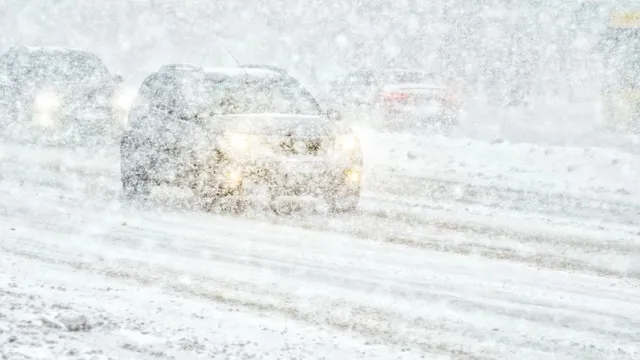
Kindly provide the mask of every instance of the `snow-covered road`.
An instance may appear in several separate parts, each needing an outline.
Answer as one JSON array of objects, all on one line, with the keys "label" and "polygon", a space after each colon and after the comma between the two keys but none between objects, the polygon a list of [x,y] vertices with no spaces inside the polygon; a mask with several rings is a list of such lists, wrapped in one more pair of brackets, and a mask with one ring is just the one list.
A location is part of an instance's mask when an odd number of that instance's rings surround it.
[{"label": "snow-covered road", "polygon": [[[0,268],[0,343],[11,359],[26,353],[33,358],[86,357],[89,352],[120,358],[209,358],[214,355],[224,358],[418,358],[426,354],[458,358],[513,358],[634,359],[640,356],[639,269],[640,247],[640,199],[637,185],[639,157],[626,154],[615,155],[615,166],[628,169],[610,177],[558,176],[560,171],[573,172],[544,156],[566,150],[548,147],[531,153],[506,144],[462,144],[453,140],[409,145],[415,153],[409,154],[401,147],[408,139],[376,135],[364,140],[370,154],[362,207],[356,217],[328,216],[309,213],[279,217],[256,211],[239,218],[201,213],[174,205],[127,206],[119,202],[117,150],[68,150],[5,144],[0,147]],[[58,322],[50,312],[72,312],[83,313],[92,329],[72,334],[50,326]],[[583,172],[596,171],[601,162],[574,157],[566,161],[579,163]],[[494,159],[503,154],[497,167],[486,161],[489,152]],[[585,187],[601,189],[585,196]]]}]

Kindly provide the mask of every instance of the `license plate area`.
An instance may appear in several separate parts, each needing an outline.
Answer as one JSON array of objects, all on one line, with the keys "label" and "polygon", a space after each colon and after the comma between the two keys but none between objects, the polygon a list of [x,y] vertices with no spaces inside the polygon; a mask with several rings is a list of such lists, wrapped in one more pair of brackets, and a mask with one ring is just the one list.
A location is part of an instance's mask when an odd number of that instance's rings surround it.
[{"label": "license plate area", "polygon": [[311,161],[307,159],[301,159],[289,158],[282,162],[280,168],[282,172],[289,174],[300,174],[305,175],[322,173],[325,169],[324,162],[318,161]]},{"label": "license plate area", "polygon": [[327,184],[326,177],[324,173],[313,171],[313,166],[309,167],[299,167],[295,170],[280,173],[271,178],[272,194],[278,196],[290,196],[313,195],[317,195],[325,189]]},{"label": "license plate area", "polygon": [[426,103],[416,105],[407,105],[400,107],[393,108],[395,111],[404,113],[408,114],[419,115],[432,115],[437,114],[443,111],[444,107],[437,101]]}]

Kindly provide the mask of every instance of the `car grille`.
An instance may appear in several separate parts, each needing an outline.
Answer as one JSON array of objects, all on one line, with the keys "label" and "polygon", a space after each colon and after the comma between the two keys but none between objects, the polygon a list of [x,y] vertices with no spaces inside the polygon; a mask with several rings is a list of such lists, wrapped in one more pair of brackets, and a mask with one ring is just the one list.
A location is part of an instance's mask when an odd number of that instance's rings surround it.
[{"label": "car grille", "polygon": [[300,138],[286,137],[284,138],[279,138],[273,145],[274,150],[278,153],[288,155],[318,155],[325,150],[330,139],[326,138]]}]

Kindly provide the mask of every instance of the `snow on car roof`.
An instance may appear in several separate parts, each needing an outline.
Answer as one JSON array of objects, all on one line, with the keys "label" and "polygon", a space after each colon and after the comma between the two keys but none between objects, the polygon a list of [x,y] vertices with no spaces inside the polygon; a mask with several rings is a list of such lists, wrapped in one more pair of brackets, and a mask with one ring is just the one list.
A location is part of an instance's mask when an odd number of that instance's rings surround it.
[{"label": "snow on car roof", "polygon": [[417,74],[425,76],[434,76],[437,72],[437,70],[418,69],[404,68],[371,68],[369,69],[365,69],[352,72],[349,74],[360,74],[364,73],[375,74],[385,76],[383,75],[406,74]]},{"label": "snow on car roof", "polygon": [[267,79],[282,76],[278,72],[268,69],[257,68],[237,67],[228,67],[224,68],[206,68],[204,69],[206,73],[209,77],[223,77],[227,78],[234,77],[243,77],[248,75],[250,77],[262,79]]},{"label": "snow on car roof", "polygon": [[447,87],[443,85],[436,83],[403,83],[401,84],[390,84],[384,85],[385,89],[392,90],[397,90],[401,89],[406,90],[438,90],[447,89]]},{"label": "snow on car roof", "polygon": [[300,119],[314,119],[318,118],[318,115],[304,114],[296,114],[276,112],[262,112],[258,113],[224,114],[219,114],[215,116],[220,118],[229,117],[257,118],[274,117],[284,116],[289,117],[294,116]]},{"label": "snow on car roof", "polygon": [[28,52],[38,52],[61,53],[66,53],[70,52],[83,53],[91,53],[87,50],[78,48],[67,47],[45,46],[24,46],[17,49],[22,49]]},{"label": "snow on car roof", "polygon": [[391,68],[365,68],[358,70],[353,71],[349,73],[360,73],[364,72],[375,73],[420,73],[429,74],[434,71],[426,69],[404,68],[395,68],[389,67]]},{"label": "snow on car roof", "polygon": [[380,69],[376,69],[372,71],[385,72],[408,72],[425,73],[429,73],[429,71],[422,69],[416,69],[398,68],[384,68]]}]

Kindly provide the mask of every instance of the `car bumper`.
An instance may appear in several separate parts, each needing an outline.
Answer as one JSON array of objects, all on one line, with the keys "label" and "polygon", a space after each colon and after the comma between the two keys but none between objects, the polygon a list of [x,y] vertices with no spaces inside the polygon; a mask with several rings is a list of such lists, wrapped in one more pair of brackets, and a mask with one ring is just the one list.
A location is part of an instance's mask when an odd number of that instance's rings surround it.
[{"label": "car bumper", "polygon": [[112,109],[108,108],[92,108],[81,108],[63,109],[56,111],[40,111],[36,110],[31,113],[31,123],[35,128],[39,128],[44,131],[57,132],[72,132],[80,134],[97,134],[114,133],[123,127],[123,120],[127,114],[120,114]]},{"label": "car bumper", "polygon": [[248,161],[235,161],[227,163],[219,174],[218,183],[230,189],[241,185],[246,191],[267,187],[272,196],[285,196],[318,195],[344,188],[358,190],[361,184],[362,172],[362,163],[339,161],[291,159],[255,159]]},{"label": "car bumper", "polygon": [[392,118],[402,120],[434,119],[444,119],[454,117],[457,115],[458,111],[454,109],[446,107],[440,107],[424,108],[420,107],[398,108],[394,107],[392,108],[386,108],[384,113],[387,118]]}]

